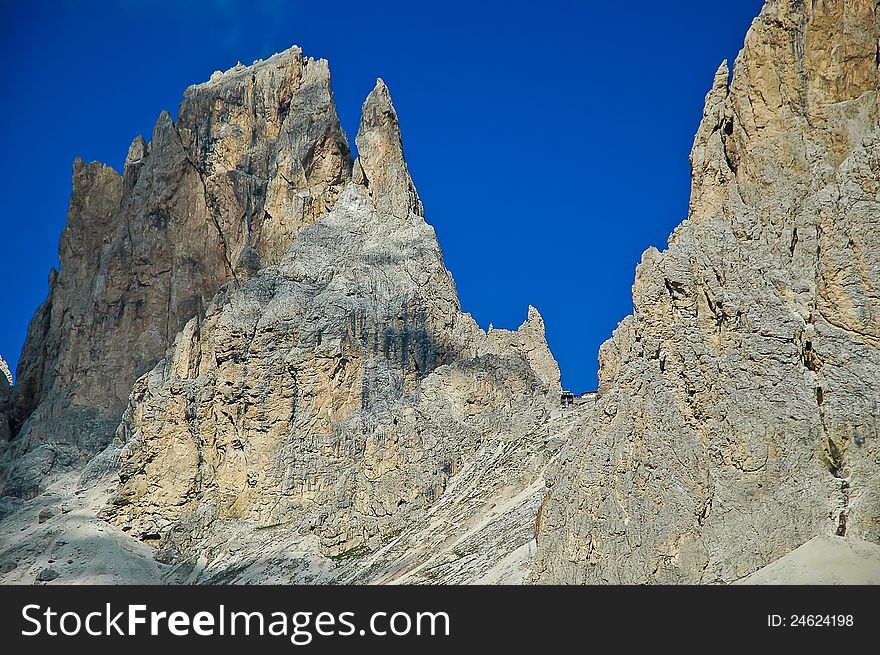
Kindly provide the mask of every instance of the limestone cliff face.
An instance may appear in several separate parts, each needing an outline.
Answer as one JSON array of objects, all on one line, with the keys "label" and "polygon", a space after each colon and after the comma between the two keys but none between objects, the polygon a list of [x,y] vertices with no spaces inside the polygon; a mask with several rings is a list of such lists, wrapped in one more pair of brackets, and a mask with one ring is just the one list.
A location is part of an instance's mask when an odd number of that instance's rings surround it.
[{"label": "limestone cliff face", "polygon": [[624,320],[600,352],[600,396],[594,410],[584,411],[574,438],[551,471],[542,511],[536,578],[542,582],[683,583],[732,581],[757,569],[819,534],[844,535],[880,542],[880,452],[877,439],[880,381],[880,128],[878,57],[880,6],[875,0],[769,0],[749,32],[730,81],[726,63],[718,70],[692,151],[693,182],[689,218],[671,234],[667,251],[646,250],[633,285],[634,314]]},{"label": "limestone cliff face", "polygon": [[[334,109],[326,63],[304,58],[296,48],[249,67],[239,66],[187,90],[176,123],[163,113],[149,142],[134,140],[122,175],[100,164],[76,163],[69,218],[48,298],[31,323],[14,390],[0,371],[0,528],[7,537],[0,560],[27,563],[0,574],[0,581],[30,582],[50,559],[65,581],[470,583],[475,582],[715,583],[739,580],[819,535],[880,543],[880,451],[877,440],[880,391],[880,7],[876,0],[768,0],[730,74],[725,63],[715,76],[691,155],[693,174],[689,216],[670,237],[667,251],[646,250],[633,285],[634,311],[601,348],[599,398],[560,409],[560,371],[547,345],[542,317],[532,307],[519,329],[482,331],[462,308],[404,159],[400,124],[387,87],[380,79],[364,103],[354,162]],[[69,544],[111,544],[105,554]]]},{"label": "limestone cliff face", "polygon": [[[533,308],[520,330],[483,332],[460,308],[455,287],[406,167],[398,121],[388,90],[381,79],[364,104],[354,176],[330,211],[300,232],[277,265],[266,267],[246,280],[231,281],[205,310],[182,329],[167,357],[136,383],[119,432],[121,484],[106,515],[129,534],[159,544],[162,559],[174,563],[201,561],[217,579],[228,579],[230,569],[240,576],[257,553],[248,550],[234,566],[229,536],[252,542],[268,529],[285,544],[315,541],[306,551],[331,558],[372,557],[370,566],[337,567],[324,578],[373,580],[410,571],[440,553],[456,529],[447,524],[438,534],[427,529],[434,514],[477,512],[495,492],[517,511],[518,521],[470,536],[470,550],[482,553],[464,574],[459,565],[452,567],[467,582],[487,573],[491,564],[533,540],[533,518],[543,485],[541,474],[551,451],[543,436],[559,391],[559,370],[545,342],[542,317]],[[302,580],[305,573],[293,569],[282,581]],[[470,519],[457,519],[462,531]],[[494,535],[494,552],[485,544]]]},{"label": "limestone cliff face", "polygon": [[[51,557],[40,549],[60,533],[29,525],[29,512],[54,513],[59,500],[82,507],[83,521],[64,520],[62,530],[104,534],[95,509],[112,522],[114,543],[141,540],[120,569],[101,573],[114,581],[163,579],[178,582],[477,582],[522,582],[534,553],[534,518],[544,490],[543,474],[561,443],[553,416],[560,388],[558,367],[546,343],[543,320],[533,307],[520,329],[482,331],[460,307],[455,287],[406,166],[399,124],[387,87],[380,79],[364,103],[354,162],[336,116],[326,63],[303,58],[296,48],[246,68],[239,66],[187,90],[176,124],[163,112],[149,143],[139,137],[131,144],[123,176],[100,164],[75,163],[69,222],[60,244],[61,270],[50,277],[50,296],[33,321],[18,372],[10,473],[2,477],[4,528],[17,535],[4,557]],[[74,558],[61,573],[70,580],[95,567]],[[156,546],[162,566],[141,562],[142,553]],[[12,578],[26,582],[32,574],[21,568]]]},{"label": "limestone cliff face", "polygon": [[163,111],[148,143],[139,136],[131,145],[122,175],[98,163],[75,162],[68,222],[59,245],[60,271],[51,273],[49,296],[32,321],[18,370],[13,428],[18,434],[13,443],[16,463],[5,484],[6,493],[27,496],[37,492],[42,474],[59,465],[73,462],[99,451],[111,438],[135,380],[153,367],[189,319],[200,314],[221,286],[231,280],[243,280],[263,266],[278,263],[285,249],[302,229],[333,205],[351,175],[352,159],[334,107],[327,62],[304,58],[297,47],[247,68],[240,65],[186,91],[176,124]]}]

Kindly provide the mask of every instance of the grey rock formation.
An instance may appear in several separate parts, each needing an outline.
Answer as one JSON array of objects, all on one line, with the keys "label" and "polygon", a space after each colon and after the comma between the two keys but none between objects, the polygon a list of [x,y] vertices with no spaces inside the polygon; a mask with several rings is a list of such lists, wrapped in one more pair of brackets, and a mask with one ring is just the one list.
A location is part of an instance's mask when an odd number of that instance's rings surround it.
[{"label": "grey rock formation", "polygon": [[10,388],[13,384],[13,380],[11,372],[7,363],[0,355],[0,388]]},{"label": "grey rock formation", "polygon": [[76,463],[102,449],[112,437],[134,381],[153,367],[187,321],[200,313],[222,285],[231,280],[244,280],[263,265],[275,264],[299,231],[332,206],[351,174],[351,156],[335,110],[326,62],[304,58],[296,47],[249,68],[237,67],[187,90],[175,125],[167,113],[160,114],[149,143],[139,136],[130,146],[123,175],[98,163],[75,162],[68,223],[60,240],[60,270],[49,275],[49,296],[32,321],[18,370],[14,419],[14,469],[5,482],[5,493],[29,497],[39,491],[43,475],[60,464]]},{"label": "grey rock formation", "polygon": [[[76,163],[69,221],[61,240],[61,270],[50,277],[50,295],[31,325],[14,392],[0,375],[0,426],[12,403],[11,473],[0,475],[1,582],[33,583],[50,564],[62,582],[696,583],[734,582],[779,559],[747,582],[766,580],[856,542],[880,542],[880,452],[877,440],[880,363],[880,76],[877,57],[880,11],[876,0],[843,3],[767,0],[730,75],[726,63],[717,72],[693,147],[691,209],[664,252],[649,248],[635,274],[634,309],[600,351],[599,397],[560,409],[560,371],[546,343],[543,320],[533,307],[519,330],[481,330],[462,307],[406,165],[398,117],[381,79],[364,103],[354,162],[336,116],[325,62],[305,59],[296,48],[248,68],[239,66],[187,91],[176,125],[163,113],[151,139],[132,142],[122,176],[99,164]],[[872,555],[865,576],[880,575]]]},{"label": "grey rock formation", "polygon": [[[317,563],[355,559],[322,571],[278,566],[272,579],[290,582],[304,578],[371,580],[408,574],[430,582],[429,572],[421,569],[445,540],[460,532],[462,554],[453,558],[457,575],[466,582],[490,574],[491,565],[533,541],[533,518],[544,486],[540,475],[550,458],[546,434],[559,389],[559,371],[546,344],[541,317],[533,307],[520,330],[484,332],[460,308],[453,281],[445,266],[432,228],[427,224],[403,158],[398,121],[386,87],[380,80],[364,104],[356,175],[330,212],[300,232],[278,266],[264,268],[246,282],[228,284],[202,315],[186,324],[165,360],[136,383],[119,434],[121,444],[120,488],[105,516],[128,533],[159,544],[162,561],[194,564],[203,558],[201,576],[226,581],[231,569],[240,580],[256,550],[266,557],[266,546],[234,555],[229,545],[255,541],[274,529],[278,554],[306,550]],[[504,513],[484,506],[491,497],[518,515],[512,525],[496,519]],[[477,531],[467,512],[479,511],[498,530]],[[440,531],[428,518],[444,512],[459,519]]]},{"label": "grey rock formation", "polygon": [[[131,144],[123,177],[102,165],[76,163],[69,225],[62,238],[60,272],[52,276],[50,298],[34,320],[19,370],[14,468],[6,478],[2,530],[13,537],[2,557],[17,564],[5,572],[4,581],[33,582],[49,560],[66,582],[460,581],[522,582],[534,553],[534,517],[544,492],[543,473],[562,442],[553,413],[560,389],[558,367],[546,344],[543,320],[533,307],[520,329],[482,331],[460,307],[455,289],[405,163],[397,114],[381,79],[364,103],[357,162],[352,161],[333,107],[326,64],[305,59],[294,49],[248,68],[239,67],[188,90],[176,125],[163,113],[149,143],[139,137]],[[62,562],[53,561],[71,539],[106,544]],[[129,397],[116,440],[104,449],[122,414],[123,397]]]},{"label": "grey rock formation", "polygon": [[600,350],[600,395],[596,404],[584,410],[579,428],[548,477],[548,491],[542,507],[536,580],[561,583],[706,583],[733,581],[775,560],[816,535],[842,535],[880,542],[880,452],[877,439],[880,390],[880,79],[877,56],[880,13],[876,0],[810,3],[769,0],[750,29],[730,81],[726,63],[718,70],[692,151],[693,183],[688,219],[671,234],[667,251],[647,250],[637,270],[633,293],[634,309]]}]

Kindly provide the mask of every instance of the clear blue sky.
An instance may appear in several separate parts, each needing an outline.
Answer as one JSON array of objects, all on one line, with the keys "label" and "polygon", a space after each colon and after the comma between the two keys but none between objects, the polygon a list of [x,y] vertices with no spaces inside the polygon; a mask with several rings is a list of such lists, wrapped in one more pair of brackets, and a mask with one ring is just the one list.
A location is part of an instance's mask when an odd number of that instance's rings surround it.
[{"label": "clear blue sky", "polygon": [[380,75],[389,86],[402,123],[405,151],[414,179],[456,281],[464,310],[472,313],[481,326],[517,327],[533,303],[546,319],[549,342],[563,372],[563,384],[578,392],[595,388],[598,348],[630,309],[635,264],[648,246],[665,247],[667,235],[686,215],[689,185],[688,154],[713,74],[721,60],[734,58],[762,1],[709,2],[705,0],[605,2],[413,2],[282,1],[162,2],[111,1],[35,2],[0,0],[0,58],[5,66],[0,111],[0,263],[0,352],[15,369],[30,317],[46,296],[49,267],[57,266],[58,237],[66,220],[72,160],[78,156],[120,168],[132,137],[149,134],[162,108],[175,115],[184,88],[240,61],[247,64],[298,43],[309,56],[328,59],[342,124],[353,142],[362,101]]}]

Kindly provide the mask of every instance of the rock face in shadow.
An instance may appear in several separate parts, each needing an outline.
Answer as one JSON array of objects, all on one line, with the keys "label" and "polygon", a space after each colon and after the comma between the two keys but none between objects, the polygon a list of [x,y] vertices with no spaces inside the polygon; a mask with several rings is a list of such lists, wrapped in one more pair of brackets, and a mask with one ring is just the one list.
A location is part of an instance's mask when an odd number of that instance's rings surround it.
[{"label": "rock face in shadow", "polygon": [[60,270],[49,275],[49,296],[32,320],[18,369],[12,429],[17,433],[12,445],[15,463],[10,474],[0,474],[0,492],[26,497],[38,493],[43,475],[61,464],[77,464],[105,447],[115,430],[134,381],[153,367],[189,319],[202,313],[219,288],[231,280],[245,280],[261,267],[277,263],[298,232],[332,207],[351,175],[352,159],[336,113],[326,62],[304,58],[297,47],[247,68],[240,65],[186,91],[176,125],[167,113],[160,114],[149,143],[139,136],[130,146],[123,175],[102,164],[75,161],[68,222],[59,245]]},{"label": "rock face in shadow", "polygon": [[634,309],[600,350],[600,398],[550,472],[542,512],[536,580],[561,583],[703,583],[733,581],[771,562],[816,535],[841,535],[880,542],[880,453],[877,434],[880,391],[880,122],[877,46],[880,14],[875,0],[805,2],[769,0],[751,27],[730,81],[726,62],[717,72],[692,151],[693,182],[688,219],[675,230],[664,253],[649,248],[638,267],[633,292]]}]

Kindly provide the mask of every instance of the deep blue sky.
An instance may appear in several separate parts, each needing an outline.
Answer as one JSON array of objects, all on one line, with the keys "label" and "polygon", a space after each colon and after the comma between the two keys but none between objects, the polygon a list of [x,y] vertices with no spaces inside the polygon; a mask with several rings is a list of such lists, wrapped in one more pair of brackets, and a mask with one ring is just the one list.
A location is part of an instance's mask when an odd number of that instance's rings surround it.
[{"label": "deep blue sky", "polygon": [[597,349],[630,309],[635,264],[648,246],[665,247],[667,235],[686,215],[689,185],[688,155],[714,71],[723,58],[733,60],[762,1],[709,2],[705,0],[604,2],[401,2],[291,1],[155,2],[115,1],[33,2],[0,0],[0,60],[5,64],[0,110],[0,352],[15,369],[30,317],[46,296],[49,267],[57,266],[57,241],[66,220],[72,159],[99,160],[120,169],[132,137],[149,134],[162,108],[175,115],[184,88],[240,61],[247,64],[298,43],[309,56],[328,59],[342,124],[353,143],[361,103],[379,75],[388,83],[402,123],[405,151],[414,179],[456,281],[464,310],[471,312],[482,326],[516,328],[532,303],[545,317],[550,345],[561,366],[564,384],[577,392],[596,388]]}]

